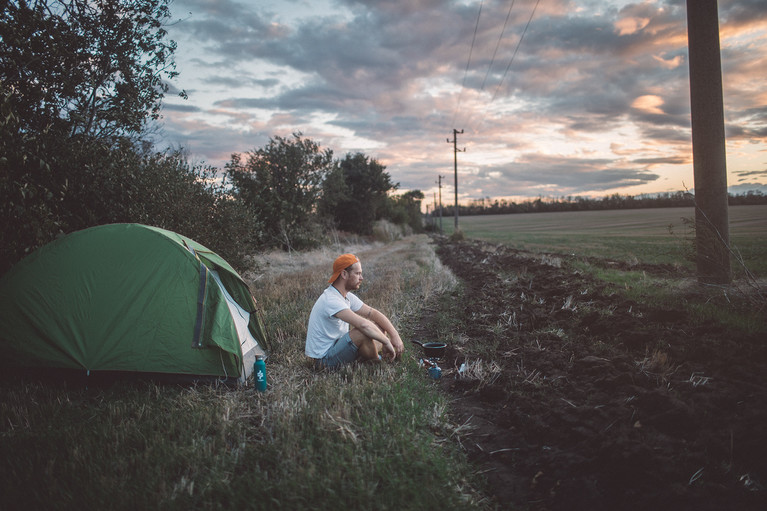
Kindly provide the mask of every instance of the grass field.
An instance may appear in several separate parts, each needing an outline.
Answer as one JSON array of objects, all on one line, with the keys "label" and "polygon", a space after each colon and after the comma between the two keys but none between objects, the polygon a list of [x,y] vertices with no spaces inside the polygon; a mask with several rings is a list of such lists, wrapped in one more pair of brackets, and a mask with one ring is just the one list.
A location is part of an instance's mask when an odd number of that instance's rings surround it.
[{"label": "grass field", "polygon": [[474,473],[455,442],[456,426],[449,422],[446,399],[416,362],[411,345],[400,363],[357,366],[331,374],[310,369],[303,354],[307,318],[313,302],[326,286],[333,259],[340,253],[354,250],[364,262],[365,285],[358,295],[390,316],[405,340],[411,338],[409,326],[425,302],[454,288],[456,279],[442,267],[424,235],[384,245],[338,246],[311,253],[257,254],[258,267],[245,276],[262,308],[272,346],[266,366],[270,388],[264,394],[254,391],[252,384],[238,389],[204,386],[190,388],[144,384],[85,389],[17,382],[0,384],[0,509],[151,509],[174,510],[258,509],[485,509]]},{"label": "grass field", "polygon": [[[419,367],[412,345],[398,364],[365,365],[330,374],[318,373],[307,367],[303,354],[306,319],[314,301],[325,286],[331,262],[337,254],[352,250],[361,256],[366,279],[359,296],[388,315],[406,340],[411,338],[419,314],[439,297],[451,298],[460,285],[436,256],[428,238],[419,236],[384,245],[338,246],[311,253],[257,254],[258,268],[244,275],[262,307],[273,346],[267,367],[270,389],[262,395],[249,386],[232,390],[214,387],[181,388],[146,385],[83,389],[14,382],[0,386],[0,509],[223,509],[491,509],[479,469],[470,465],[461,446],[465,425],[451,422],[449,401]],[[668,234],[668,223],[682,230],[681,219],[693,213],[686,210],[648,210],[640,211],[547,214],[460,218],[466,237],[482,238],[533,250],[683,264],[684,239]],[[731,208],[732,238],[741,249],[752,246],[751,259],[765,261],[767,207]],[[453,317],[443,316],[433,329],[461,338]]]},{"label": "grass field", "polygon": [[[594,256],[630,262],[662,263],[694,268],[694,264],[690,259],[692,234],[685,221],[694,218],[693,208],[661,208],[653,209],[489,215],[459,217],[459,228],[467,238],[480,239],[536,252],[577,253],[584,256]],[[748,268],[761,277],[767,276],[767,206],[731,206],[729,212],[731,245],[742,257]],[[444,217],[442,221],[445,234],[450,235],[454,229],[454,217]]]}]

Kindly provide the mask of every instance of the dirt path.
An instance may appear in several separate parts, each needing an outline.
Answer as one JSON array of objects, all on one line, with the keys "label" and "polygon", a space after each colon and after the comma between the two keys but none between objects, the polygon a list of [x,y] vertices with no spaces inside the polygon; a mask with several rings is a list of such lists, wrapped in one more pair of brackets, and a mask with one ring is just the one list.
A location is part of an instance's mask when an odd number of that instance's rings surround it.
[{"label": "dirt path", "polygon": [[[682,310],[669,310],[629,301],[609,291],[604,284],[571,269],[559,259],[528,255],[508,248],[474,242],[443,243],[437,248],[440,259],[465,283],[465,293],[453,307],[462,330],[461,341],[452,344],[442,365],[446,375],[440,382],[453,398],[455,421],[462,425],[461,442],[474,462],[484,470],[493,495],[501,509],[655,510],[664,509],[767,509],[767,349],[763,340],[712,322],[701,324]],[[456,379],[456,369],[467,363],[466,377]],[[429,316],[419,325],[425,336],[430,331]],[[646,267],[645,272],[662,274],[670,268]]]}]

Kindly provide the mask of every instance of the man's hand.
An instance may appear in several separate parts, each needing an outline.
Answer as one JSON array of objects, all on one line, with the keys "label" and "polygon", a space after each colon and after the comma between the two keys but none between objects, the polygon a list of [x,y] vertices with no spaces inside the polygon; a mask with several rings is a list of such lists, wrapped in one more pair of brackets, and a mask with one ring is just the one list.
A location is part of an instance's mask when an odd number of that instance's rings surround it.
[{"label": "man's hand", "polygon": [[404,344],[399,335],[397,334],[391,337],[391,342],[395,351],[395,358],[401,356],[404,352]]},{"label": "man's hand", "polygon": [[404,344],[396,330],[388,318],[378,311],[366,305],[364,305],[359,311],[353,312],[349,309],[342,310],[337,313],[336,317],[348,323],[359,330],[363,335],[380,343],[383,351],[382,357],[393,361],[404,352]]},{"label": "man's hand", "polygon": [[381,350],[385,353],[383,353],[382,358],[387,358],[385,359],[393,360],[397,357],[397,353],[394,346],[390,343],[388,344],[383,344],[383,349]]}]

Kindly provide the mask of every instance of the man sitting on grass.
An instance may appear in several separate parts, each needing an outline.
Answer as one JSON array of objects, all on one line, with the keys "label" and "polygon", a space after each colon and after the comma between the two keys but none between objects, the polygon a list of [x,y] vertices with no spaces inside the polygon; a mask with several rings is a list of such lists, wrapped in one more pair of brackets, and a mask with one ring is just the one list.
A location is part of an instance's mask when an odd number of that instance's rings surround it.
[{"label": "man sitting on grass", "polygon": [[333,265],[333,273],[328,286],[313,306],[309,320],[305,348],[305,354],[314,360],[319,367],[334,369],[357,360],[366,361],[377,361],[381,359],[379,353],[382,349],[386,358],[393,360],[404,352],[404,345],[396,329],[385,315],[367,305],[351,292],[358,289],[363,281],[361,263],[354,254],[344,254],[337,258]]}]

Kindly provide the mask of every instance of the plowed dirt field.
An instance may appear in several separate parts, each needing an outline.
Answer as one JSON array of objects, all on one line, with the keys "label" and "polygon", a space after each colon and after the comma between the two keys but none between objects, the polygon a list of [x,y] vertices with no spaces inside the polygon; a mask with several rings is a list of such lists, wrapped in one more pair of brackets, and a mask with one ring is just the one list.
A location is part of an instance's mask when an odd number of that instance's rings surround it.
[{"label": "plowed dirt field", "polygon": [[[767,509],[767,339],[712,321],[700,322],[684,310],[628,300],[611,287],[568,264],[567,260],[523,253],[504,246],[483,243],[441,241],[436,248],[441,260],[465,285],[450,310],[461,334],[449,346],[441,365],[445,374],[439,384],[449,393],[460,442],[485,476],[499,509],[604,510],[629,509],[644,510],[734,510]],[[722,301],[722,306],[738,307],[726,294],[703,291],[694,283],[678,290],[680,302]],[[632,268],[655,277],[681,278],[677,270],[662,265]],[[436,317],[425,313],[417,333],[427,340]]]}]

